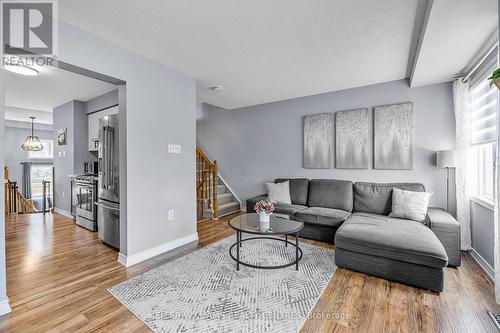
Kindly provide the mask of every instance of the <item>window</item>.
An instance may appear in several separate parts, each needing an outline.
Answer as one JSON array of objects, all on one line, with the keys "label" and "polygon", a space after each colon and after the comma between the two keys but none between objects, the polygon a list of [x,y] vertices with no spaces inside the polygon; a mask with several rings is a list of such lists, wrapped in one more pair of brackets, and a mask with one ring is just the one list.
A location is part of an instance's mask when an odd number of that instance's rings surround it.
[{"label": "window", "polygon": [[44,148],[40,151],[29,151],[28,154],[28,159],[53,159],[53,141],[51,140],[40,139],[41,142]]},{"label": "window", "polygon": [[473,146],[471,150],[472,156],[471,160],[473,161],[472,166],[473,179],[472,186],[472,194],[487,203],[493,204],[494,198],[494,164],[496,153],[496,143],[486,143]]},{"label": "window", "polygon": [[[33,164],[31,167],[31,191],[32,197],[41,197],[43,193],[43,189],[42,184],[43,181],[50,181],[52,188],[53,176],[53,166],[48,164]],[[51,188],[47,194],[48,195],[52,193]]]},{"label": "window", "polygon": [[471,193],[475,198],[489,205],[493,205],[494,199],[495,166],[496,154],[497,120],[497,90],[495,86],[490,86],[487,76],[496,68],[496,57],[488,65],[484,66],[480,74],[474,81],[470,90],[470,101],[469,110],[470,114],[471,146],[470,170],[472,174]]}]

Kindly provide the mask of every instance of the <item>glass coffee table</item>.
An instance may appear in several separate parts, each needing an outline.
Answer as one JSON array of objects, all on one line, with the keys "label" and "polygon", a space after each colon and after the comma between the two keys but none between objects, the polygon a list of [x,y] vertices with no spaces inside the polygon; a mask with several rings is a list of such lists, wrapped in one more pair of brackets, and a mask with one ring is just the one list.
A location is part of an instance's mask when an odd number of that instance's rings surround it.
[{"label": "glass coffee table", "polygon": [[[234,217],[228,222],[231,228],[236,229],[236,242],[229,248],[229,254],[232,259],[236,261],[236,267],[239,271],[240,264],[251,268],[270,269],[276,269],[288,267],[295,265],[297,271],[299,262],[302,258],[303,253],[299,246],[299,233],[305,225],[301,222],[272,215],[270,217],[270,228],[265,231],[261,231],[259,227],[259,215],[256,213],[249,213]],[[286,248],[289,244],[295,247],[295,260],[286,264],[273,266],[253,265],[240,260],[240,251],[243,243],[254,239],[263,239],[283,242]],[[250,234],[259,236],[242,239],[242,233]],[[295,236],[295,243],[288,240],[289,234]],[[232,251],[236,246],[236,257],[233,255]],[[274,237],[278,235],[284,235],[284,238]]]}]

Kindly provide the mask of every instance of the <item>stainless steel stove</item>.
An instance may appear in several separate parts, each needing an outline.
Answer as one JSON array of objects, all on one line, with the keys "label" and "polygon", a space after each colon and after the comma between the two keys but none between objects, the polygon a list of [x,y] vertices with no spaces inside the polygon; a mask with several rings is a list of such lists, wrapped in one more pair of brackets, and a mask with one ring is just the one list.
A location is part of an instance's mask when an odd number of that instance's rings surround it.
[{"label": "stainless steel stove", "polygon": [[93,231],[97,231],[97,210],[95,204],[97,201],[97,176],[91,175],[79,175],[75,177],[76,205],[76,223],[81,226]]}]

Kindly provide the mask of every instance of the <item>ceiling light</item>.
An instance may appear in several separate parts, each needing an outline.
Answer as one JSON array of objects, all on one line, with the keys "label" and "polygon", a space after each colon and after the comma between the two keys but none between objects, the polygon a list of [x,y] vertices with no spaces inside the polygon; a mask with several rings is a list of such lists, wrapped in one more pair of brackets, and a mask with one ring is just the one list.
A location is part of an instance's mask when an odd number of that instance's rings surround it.
[{"label": "ceiling light", "polygon": [[8,64],[5,64],[4,67],[6,70],[14,73],[19,74],[30,76],[35,76],[39,74],[39,71],[33,68],[25,66]]},{"label": "ceiling light", "polygon": [[35,117],[30,117],[31,119],[31,135],[26,138],[22,146],[22,148],[26,151],[40,151],[44,148],[40,141],[39,137],[38,136],[34,136],[34,121]]}]

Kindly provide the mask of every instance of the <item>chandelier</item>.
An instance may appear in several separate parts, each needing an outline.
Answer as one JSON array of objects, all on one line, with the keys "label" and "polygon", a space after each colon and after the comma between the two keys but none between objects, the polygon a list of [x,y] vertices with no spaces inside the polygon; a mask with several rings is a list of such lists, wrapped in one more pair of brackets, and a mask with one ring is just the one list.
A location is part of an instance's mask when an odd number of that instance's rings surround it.
[{"label": "chandelier", "polygon": [[42,145],[38,136],[34,136],[34,121],[35,117],[30,117],[31,119],[31,135],[27,137],[21,147],[26,151],[39,151],[43,150],[43,145]]}]

